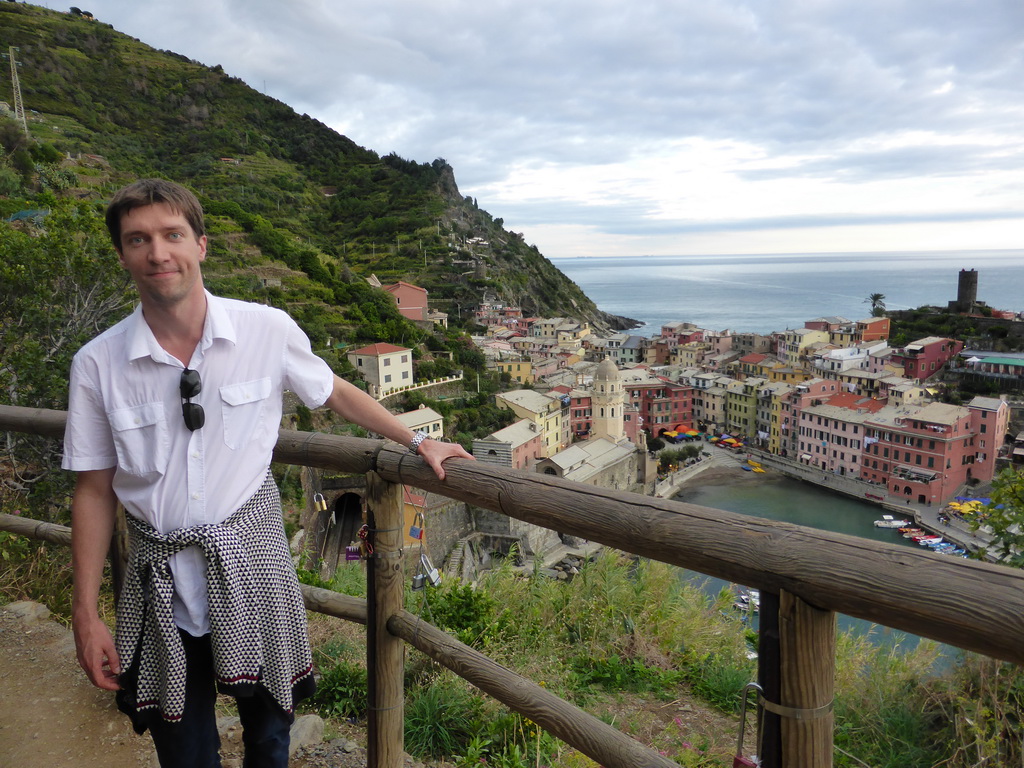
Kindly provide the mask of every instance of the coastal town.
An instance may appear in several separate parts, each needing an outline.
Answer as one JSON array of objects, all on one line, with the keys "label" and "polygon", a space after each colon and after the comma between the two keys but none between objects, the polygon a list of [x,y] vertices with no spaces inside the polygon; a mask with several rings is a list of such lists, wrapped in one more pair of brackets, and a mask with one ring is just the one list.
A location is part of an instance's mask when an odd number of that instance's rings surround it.
[{"label": "coastal town", "polygon": [[[926,335],[895,347],[890,344],[891,319],[881,312],[857,321],[841,317],[809,318],[802,327],[761,334],[701,328],[684,321],[665,324],[655,336],[598,332],[585,322],[563,317],[525,317],[520,309],[488,297],[475,310],[476,324],[485,331],[472,339],[491,369],[502,374],[510,389],[495,395],[495,404],[514,413],[514,423],[472,442],[477,461],[648,495],[671,496],[687,475],[728,454],[736,471],[778,471],[884,507],[920,511],[917,521],[939,525],[939,515],[958,499],[981,495],[998,470],[1024,458],[1024,441],[1009,435],[1013,394],[1024,377],[1024,355],[969,348],[959,339]],[[348,353],[379,399],[413,385],[412,350],[379,343]],[[969,314],[985,308],[984,317],[1020,326],[1015,314],[991,310],[976,300],[977,273],[964,269],[951,311]],[[386,287],[405,316],[420,322],[444,322],[435,315],[428,318],[426,291],[407,284]],[[949,382],[965,376],[988,381],[987,393],[1004,386],[1003,394],[974,395],[959,404],[948,401]],[[432,408],[423,407],[400,416],[410,427],[444,435],[443,417]],[[697,443],[686,466],[659,467],[658,450]]]}]

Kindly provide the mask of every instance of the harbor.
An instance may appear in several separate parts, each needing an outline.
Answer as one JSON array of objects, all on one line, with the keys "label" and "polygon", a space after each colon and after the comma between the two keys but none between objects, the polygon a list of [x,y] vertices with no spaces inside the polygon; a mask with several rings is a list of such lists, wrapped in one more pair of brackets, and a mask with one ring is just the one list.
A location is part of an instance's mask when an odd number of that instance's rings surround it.
[{"label": "harbor", "polygon": [[[803,473],[788,474],[772,464],[773,457],[755,458],[766,469],[764,473],[744,472],[740,466],[747,461],[745,455],[717,449],[702,464],[699,473],[691,474],[676,493],[675,500],[796,524],[916,549],[926,546],[903,535],[898,529],[874,525],[888,514],[895,521],[906,521],[925,532],[937,535],[959,547],[975,549],[988,543],[987,538],[973,534],[966,520],[950,517],[947,525],[940,518],[945,508],[932,509],[924,505],[898,505],[882,499],[865,499],[862,494],[865,483],[842,477],[823,477],[819,470],[816,478]],[[709,596],[715,596],[728,589],[734,596],[732,606],[738,617],[756,627],[759,594],[745,586],[688,572],[685,578],[702,586]],[[839,631],[868,637],[874,644],[912,651],[920,638],[841,614],[837,617]],[[946,664],[955,657],[956,651],[944,648],[941,654]]]}]

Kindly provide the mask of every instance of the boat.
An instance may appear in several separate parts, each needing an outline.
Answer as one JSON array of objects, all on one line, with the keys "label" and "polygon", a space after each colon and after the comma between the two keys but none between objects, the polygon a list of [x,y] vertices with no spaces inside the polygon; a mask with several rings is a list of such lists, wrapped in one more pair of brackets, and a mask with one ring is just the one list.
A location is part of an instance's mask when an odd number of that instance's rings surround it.
[{"label": "boat", "polygon": [[737,593],[736,600],[733,605],[735,609],[750,613],[758,613],[760,605],[760,594],[758,590],[754,589],[750,589],[745,591],[740,591]]},{"label": "boat", "polygon": [[906,520],[897,520],[891,515],[883,515],[881,520],[874,520],[874,526],[878,528],[902,528],[910,525],[910,521]]}]

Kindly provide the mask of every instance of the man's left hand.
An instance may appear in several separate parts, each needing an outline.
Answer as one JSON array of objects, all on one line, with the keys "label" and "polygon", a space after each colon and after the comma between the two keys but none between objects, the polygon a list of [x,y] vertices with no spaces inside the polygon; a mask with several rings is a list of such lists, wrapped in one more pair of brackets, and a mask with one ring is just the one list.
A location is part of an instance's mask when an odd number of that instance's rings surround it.
[{"label": "man's left hand", "polygon": [[457,443],[450,443],[428,439],[419,444],[418,454],[433,469],[439,480],[444,480],[445,473],[442,463],[451,458],[457,458],[474,460],[473,456],[467,452]]}]

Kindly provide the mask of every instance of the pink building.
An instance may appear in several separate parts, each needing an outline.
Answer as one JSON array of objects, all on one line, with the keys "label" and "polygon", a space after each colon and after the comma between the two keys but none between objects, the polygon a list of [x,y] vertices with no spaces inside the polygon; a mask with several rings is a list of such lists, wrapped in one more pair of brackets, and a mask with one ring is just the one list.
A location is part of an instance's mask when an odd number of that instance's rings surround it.
[{"label": "pink building", "polygon": [[381,287],[395,299],[399,313],[410,320],[419,321],[427,321],[427,299],[428,293],[426,289],[400,281],[397,283]]},{"label": "pink building", "polygon": [[623,380],[623,389],[626,395],[626,403],[635,406],[643,425],[652,437],[657,437],[660,429],[671,430],[678,423],[693,424],[693,388],[686,384],[675,383],[663,377],[648,376],[637,381]]},{"label": "pink building", "polygon": [[794,386],[794,390],[783,399],[781,405],[780,430],[780,452],[783,457],[797,458],[801,455],[799,451],[799,436],[800,416],[803,408],[813,405],[821,405],[829,398],[841,392],[841,384],[837,381],[818,378],[800,382]]},{"label": "pink building", "polygon": [[963,342],[951,339],[938,337],[927,337],[915,341],[900,349],[895,349],[890,357],[890,362],[904,368],[904,377],[923,381],[938,373],[946,363],[963,349]]},{"label": "pink building", "polygon": [[885,407],[885,402],[849,393],[841,393],[831,397],[819,405],[808,405],[800,411],[798,430],[800,461],[819,468],[825,472],[854,477],[860,476],[866,428],[865,421]]},{"label": "pink building", "polygon": [[570,396],[569,416],[570,420],[570,431],[575,439],[588,439],[592,428],[592,400],[590,391],[576,389],[571,391]]},{"label": "pink building", "polygon": [[976,398],[966,407],[932,402],[921,407],[901,408],[887,407],[868,420],[867,448],[862,463],[861,478],[885,485],[891,494],[899,495],[915,503],[941,504],[958,494],[969,480],[986,482],[992,479],[996,456],[1005,436],[1010,409],[1005,402],[991,398]]},{"label": "pink building", "polygon": [[544,456],[543,434],[536,422],[529,419],[523,419],[484,438],[473,440],[472,453],[478,462],[518,469],[529,469],[537,461]]},{"label": "pink building", "polygon": [[627,402],[623,408],[623,423],[624,433],[630,442],[639,447],[643,448],[646,442],[644,429],[645,427],[644,421],[637,406]]}]

